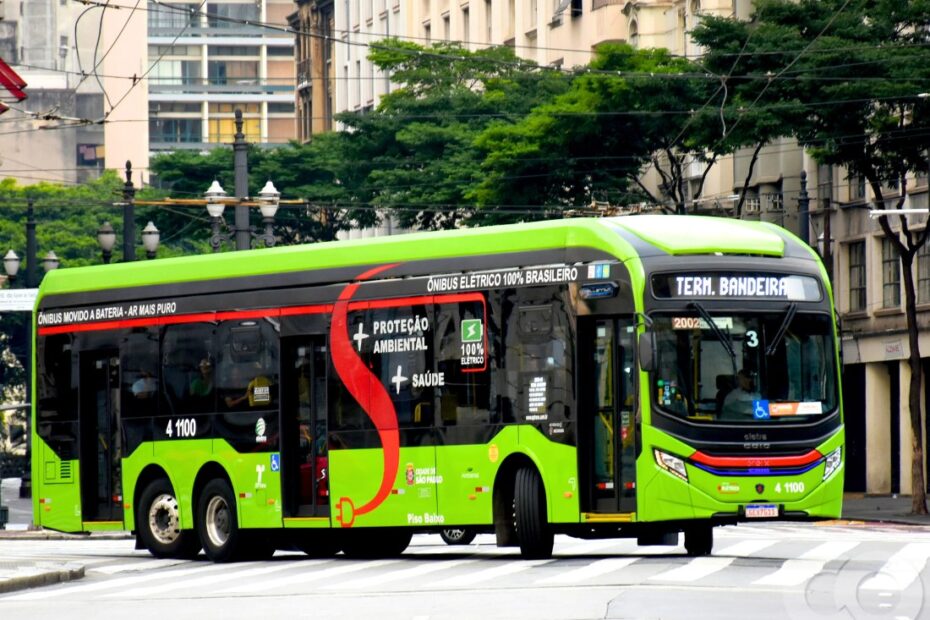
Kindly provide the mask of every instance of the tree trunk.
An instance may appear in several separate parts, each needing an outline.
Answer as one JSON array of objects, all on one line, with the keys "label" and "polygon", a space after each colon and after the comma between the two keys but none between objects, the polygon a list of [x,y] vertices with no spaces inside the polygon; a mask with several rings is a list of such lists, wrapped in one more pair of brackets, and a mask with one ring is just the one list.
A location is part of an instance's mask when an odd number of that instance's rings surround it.
[{"label": "tree trunk", "polygon": [[912,438],[912,514],[923,515],[928,514],[926,499],[926,486],[924,474],[924,458],[923,453],[921,399],[922,393],[921,360],[918,341],[918,329],[916,307],[916,298],[913,273],[913,251],[901,254],[905,292],[906,317],[909,345],[909,359],[910,379],[908,404]]},{"label": "tree trunk", "polygon": [[753,174],[754,167],[758,159],[760,152],[764,145],[764,143],[758,143],[755,148],[749,164],[748,171],[742,187],[735,211],[735,215],[736,219],[740,219],[742,215],[742,210],[746,197],[747,190]]}]

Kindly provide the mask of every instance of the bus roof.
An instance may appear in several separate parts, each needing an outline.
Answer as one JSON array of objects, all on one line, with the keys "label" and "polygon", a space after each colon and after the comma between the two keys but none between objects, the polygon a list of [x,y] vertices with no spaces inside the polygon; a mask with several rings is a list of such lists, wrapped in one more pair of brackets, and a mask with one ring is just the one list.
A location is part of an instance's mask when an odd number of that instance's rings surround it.
[{"label": "bus roof", "polygon": [[459,230],[421,233],[353,240],[297,245],[247,251],[190,256],[56,270],[47,274],[42,283],[39,297],[78,292],[301,271],[324,268],[482,255],[494,252],[509,253],[575,247],[587,247],[604,251],[625,260],[637,255],[629,235],[654,247],[657,254],[706,254],[715,252],[777,256],[784,256],[787,231],[776,226],[715,217],[658,215],[643,215],[605,218],[577,218]]}]

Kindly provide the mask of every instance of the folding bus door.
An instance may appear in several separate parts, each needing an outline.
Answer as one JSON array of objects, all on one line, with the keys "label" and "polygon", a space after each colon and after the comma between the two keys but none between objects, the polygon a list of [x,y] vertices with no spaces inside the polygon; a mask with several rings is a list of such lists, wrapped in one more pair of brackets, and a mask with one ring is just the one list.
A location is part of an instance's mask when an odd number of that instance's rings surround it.
[{"label": "folding bus door", "polygon": [[635,511],[635,419],[636,403],[634,381],[636,375],[634,352],[635,336],[633,318],[603,318],[585,317],[579,319],[578,355],[579,359],[579,469],[582,491],[582,511],[596,513],[629,513]]}]

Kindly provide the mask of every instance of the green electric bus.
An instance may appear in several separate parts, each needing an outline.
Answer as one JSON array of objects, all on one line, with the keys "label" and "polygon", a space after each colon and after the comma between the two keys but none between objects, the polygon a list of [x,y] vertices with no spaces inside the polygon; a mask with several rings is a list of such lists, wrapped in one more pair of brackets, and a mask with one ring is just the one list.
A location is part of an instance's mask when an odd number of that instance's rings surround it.
[{"label": "green electric bus", "polygon": [[191,557],[203,550],[214,562],[266,557],[279,548],[297,548],[312,555],[385,556],[402,553],[415,533],[448,529],[494,532],[500,546],[517,546],[528,559],[550,557],[555,533],[585,538],[636,537],[640,544],[676,544],[680,533],[691,556],[711,553],[714,526],[750,521],[829,519],[841,514],[844,429],[839,385],[839,351],[830,284],[814,251],[777,225],[708,217],[647,215],[543,222],[57,270],[46,275],[37,299],[32,456],[35,522],[65,532],[128,530],[156,557]]}]

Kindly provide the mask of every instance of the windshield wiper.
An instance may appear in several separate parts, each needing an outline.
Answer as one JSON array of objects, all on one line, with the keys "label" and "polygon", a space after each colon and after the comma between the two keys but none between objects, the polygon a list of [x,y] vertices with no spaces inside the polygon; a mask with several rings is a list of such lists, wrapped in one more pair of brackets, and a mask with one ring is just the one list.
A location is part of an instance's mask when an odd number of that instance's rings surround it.
[{"label": "windshield wiper", "polygon": [[786,315],[781,324],[773,339],[767,347],[765,351],[765,356],[772,356],[783,338],[786,331],[797,311],[798,306],[797,302],[792,302],[788,307]]},{"label": "windshield wiper", "polygon": [[729,336],[721,330],[707,310],[703,306],[697,302],[692,302],[691,306],[697,310],[703,320],[708,324],[710,328],[717,337],[729,356],[733,370],[734,378],[737,373],[736,356]]}]

